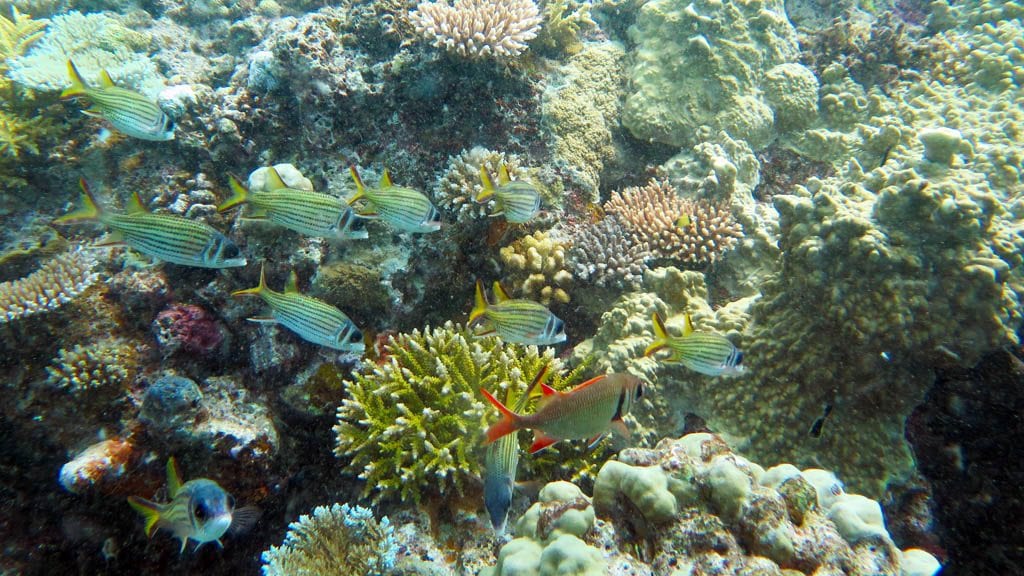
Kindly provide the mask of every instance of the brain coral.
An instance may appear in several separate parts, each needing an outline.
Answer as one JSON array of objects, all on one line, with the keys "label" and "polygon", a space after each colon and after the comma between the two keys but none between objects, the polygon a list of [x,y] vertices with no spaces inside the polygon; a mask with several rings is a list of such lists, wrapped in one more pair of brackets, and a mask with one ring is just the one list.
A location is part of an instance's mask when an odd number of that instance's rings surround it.
[{"label": "brain coral", "polygon": [[423,2],[408,16],[418,33],[435,46],[468,58],[483,58],[487,57],[508,58],[516,56],[525,50],[528,42],[537,35],[542,21],[537,5],[531,0],[455,0],[454,5],[448,4],[447,0],[435,2]]},{"label": "brain coral", "polygon": [[631,36],[637,44],[631,75],[633,88],[624,105],[622,123],[638,138],[680,146],[697,143],[701,127],[726,131],[733,137],[746,139],[755,150],[766,146],[773,138],[773,112],[761,94],[761,82],[766,72],[775,65],[796,61],[799,51],[795,29],[786,18],[783,0],[697,0],[691,3],[672,0],[652,0],[642,6]]}]

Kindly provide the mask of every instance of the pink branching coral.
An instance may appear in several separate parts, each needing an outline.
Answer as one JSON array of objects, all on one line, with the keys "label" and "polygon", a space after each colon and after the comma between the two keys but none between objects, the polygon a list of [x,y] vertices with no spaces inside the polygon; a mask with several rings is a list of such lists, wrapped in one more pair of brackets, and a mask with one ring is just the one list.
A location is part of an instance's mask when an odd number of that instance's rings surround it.
[{"label": "pink branching coral", "polygon": [[434,2],[422,2],[409,16],[418,33],[435,46],[470,58],[493,57],[501,58],[514,57],[525,50],[528,42],[538,34],[542,20],[537,5],[531,0],[455,0],[452,6],[446,0]]},{"label": "pink branching coral", "polygon": [[653,180],[644,186],[628,188],[621,192],[614,192],[604,206],[605,211],[619,220],[636,245],[645,243],[649,246],[651,258],[672,260],[690,264],[710,264],[735,245],[737,239],[742,236],[742,227],[734,218],[728,208],[700,200],[691,200],[680,197],[673,186],[665,182]]}]

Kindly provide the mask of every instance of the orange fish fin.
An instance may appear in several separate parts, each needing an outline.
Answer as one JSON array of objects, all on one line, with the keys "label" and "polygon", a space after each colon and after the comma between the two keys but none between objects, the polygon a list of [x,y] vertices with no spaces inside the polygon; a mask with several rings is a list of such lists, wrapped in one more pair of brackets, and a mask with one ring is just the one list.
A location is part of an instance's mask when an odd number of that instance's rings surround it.
[{"label": "orange fish fin", "polygon": [[687,313],[685,316],[685,322],[683,332],[683,337],[688,336],[694,332],[691,315]]},{"label": "orange fish fin", "polygon": [[557,394],[557,391],[548,385],[543,383],[541,383],[542,392],[544,397],[551,396]]},{"label": "orange fish fin", "polygon": [[536,431],[534,440],[529,449],[529,454],[534,454],[558,442],[558,439],[548,436],[540,431]]},{"label": "orange fish fin", "polygon": [[566,393],[573,393],[579,391],[604,379],[608,375],[599,375],[584,382],[578,385],[568,392]]},{"label": "orange fish fin", "polygon": [[480,176],[482,184],[482,189],[475,199],[476,202],[481,203],[486,202],[494,194],[495,190],[493,183],[487,171],[486,166],[482,164],[480,167]]},{"label": "orange fish fin", "polygon": [[507,166],[507,164],[502,164],[499,171],[499,181],[500,185],[510,184],[511,180]]},{"label": "orange fish fin", "polygon": [[99,82],[101,87],[107,88],[116,86],[112,79],[107,70],[103,69],[100,73],[100,78]]},{"label": "orange fish fin", "polygon": [[350,166],[349,171],[356,186],[357,192],[348,200],[348,204],[351,205],[358,200],[365,197],[365,187],[355,166]]},{"label": "orange fish fin", "polygon": [[60,97],[63,99],[73,98],[85,94],[87,87],[79,72],[70,58],[67,62],[67,67],[70,79],[71,85],[70,87],[62,91]]},{"label": "orange fish fin", "polygon": [[126,208],[126,214],[133,214],[148,213],[149,211],[143,203],[137,192],[133,192],[128,201]]},{"label": "orange fish fin", "polygon": [[648,357],[668,345],[669,336],[663,320],[659,314],[656,312],[652,314],[652,323],[655,337],[653,342],[645,348],[644,356]]},{"label": "orange fish fin", "polygon": [[468,323],[472,325],[484,317],[488,306],[488,302],[484,293],[483,285],[482,281],[478,280],[475,285],[474,302],[474,306],[470,313]]},{"label": "orange fish fin", "polygon": [[519,424],[520,416],[510,410],[489,392],[485,389],[481,387],[480,391],[489,402],[498,409],[503,416],[503,419],[489,427],[486,432],[487,438],[484,443],[486,445],[491,443],[502,437],[514,432],[520,428]]},{"label": "orange fish fin", "polygon": [[272,166],[267,168],[266,177],[265,189],[271,191],[282,189],[287,189],[288,187],[285,183],[275,167]]}]

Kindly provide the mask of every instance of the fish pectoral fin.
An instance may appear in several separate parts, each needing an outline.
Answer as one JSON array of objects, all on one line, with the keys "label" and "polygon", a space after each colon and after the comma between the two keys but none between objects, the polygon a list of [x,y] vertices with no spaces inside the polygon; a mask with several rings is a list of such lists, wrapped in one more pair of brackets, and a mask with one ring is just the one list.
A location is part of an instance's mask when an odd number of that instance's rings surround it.
[{"label": "fish pectoral fin", "polygon": [[255,316],[253,317],[247,318],[247,322],[248,321],[256,323],[261,323],[272,324],[277,323],[277,319],[272,316]]},{"label": "fish pectoral fin", "polygon": [[557,394],[557,391],[550,386],[544,383],[541,383],[541,388],[543,396],[549,396]]},{"label": "fish pectoral fin", "polygon": [[534,440],[529,449],[529,454],[534,454],[549,447],[557,442],[558,439],[548,436],[540,432],[537,432]]},{"label": "fish pectoral fin", "polygon": [[487,215],[489,216],[487,217],[492,218],[498,217],[504,215],[504,210],[498,210],[494,212]]},{"label": "fish pectoral fin", "polygon": [[611,422],[611,430],[615,433],[624,438],[628,440],[631,436],[631,432],[625,423],[622,419],[616,419]]},{"label": "fish pectoral fin", "polygon": [[472,334],[476,337],[484,337],[492,335],[496,333],[495,327],[491,324],[485,321],[485,323],[480,324],[475,327]]},{"label": "fish pectoral fin", "polygon": [[[179,555],[183,554],[186,549],[188,540],[188,536],[181,536],[181,540],[182,542],[181,547],[179,551]],[[194,551],[198,550],[202,546],[203,542],[199,542],[194,550]]]},{"label": "fish pectoral fin", "polygon": [[588,440],[587,451],[593,451],[601,442],[605,437],[608,433],[603,432],[596,435]]},{"label": "fish pectoral fin", "polygon": [[114,231],[108,234],[93,244],[92,246],[96,248],[111,247],[122,247],[126,245],[122,233]]},{"label": "fish pectoral fin", "polygon": [[94,118],[101,118],[104,116],[100,112],[89,109],[84,109],[80,111],[85,115]]}]

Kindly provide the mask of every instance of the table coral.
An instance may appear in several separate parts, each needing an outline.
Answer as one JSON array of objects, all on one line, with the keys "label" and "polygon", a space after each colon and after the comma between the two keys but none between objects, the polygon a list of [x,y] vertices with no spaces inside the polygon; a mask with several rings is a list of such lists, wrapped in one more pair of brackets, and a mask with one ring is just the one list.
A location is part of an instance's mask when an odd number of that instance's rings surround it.
[{"label": "table coral", "polygon": [[536,300],[547,306],[554,302],[564,304],[571,300],[567,291],[573,280],[572,273],[567,269],[566,258],[566,243],[555,240],[546,232],[536,232],[518,240],[500,250],[501,259],[505,266],[503,283],[512,296]]},{"label": "table coral", "polygon": [[701,129],[724,130],[734,137],[746,139],[755,150],[765,147],[773,139],[773,112],[761,95],[761,83],[766,72],[774,66],[796,61],[799,51],[795,29],[786,18],[782,0],[721,1],[703,0],[687,3],[674,0],[653,0],[643,5],[629,36],[637,43],[631,72],[632,90],[625,103],[621,122],[638,138],[679,146],[692,145]]},{"label": "table coral", "polygon": [[26,316],[56,309],[78,296],[92,285],[97,280],[97,274],[93,271],[96,261],[92,256],[82,250],[74,250],[45,262],[38,270],[23,278],[8,282],[0,283],[0,324]]}]

